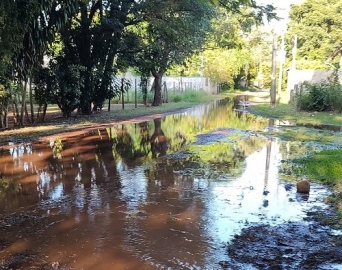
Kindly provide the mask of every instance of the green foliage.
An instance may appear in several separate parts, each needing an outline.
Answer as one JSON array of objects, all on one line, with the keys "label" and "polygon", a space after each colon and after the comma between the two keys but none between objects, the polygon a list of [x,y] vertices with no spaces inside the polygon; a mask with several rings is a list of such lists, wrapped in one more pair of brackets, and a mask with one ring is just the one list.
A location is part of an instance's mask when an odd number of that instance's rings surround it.
[{"label": "green foliage", "polygon": [[8,91],[4,85],[0,84],[0,110],[4,109],[5,108],[9,105],[10,99],[11,98],[10,91]]},{"label": "green foliage", "polygon": [[[70,117],[72,112],[78,107],[80,103],[81,93],[80,88],[83,84],[84,78],[80,75],[85,68],[81,66],[76,64],[69,63],[63,56],[57,58],[56,57],[57,61],[52,61],[50,65],[51,67],[51,77],[52,83],[50,84],[51,88],[46,88],[48,95],[51,95],[54,102],[58,105],[62,112],[64,117]],[[51,93],[48,92],[51,91]]]},{"label": "green foliage", "polygon": [[227,89],[235,89],[242,80],[248,84],[256,78],[259,85],[264,85],[264,78],[268,78],[267,74],[269,74],[271,69],[267,70],[263,69],[263,64],[271,60],[270,58],[271,54],[270,45],[272,41],[269,34],[256,28],[253,20],[246,16],[250,10],[249,8],[242,8],[240,13],[221,11],[213,23],[214,31],[210,36],[209,42],[206,45],[206,49],[204,52],[204,75],[209,77],[214,81],[228,86]]},{"label": "green foliage", "polygon": [[248,69],[252,62],[251,54],[246,50],[241,50],[233,49],[231,50],[217,49],[215,50],[209,50],[205,52],[205,56],[206,62],[204,72],[205,75],[209,77],[214,81],[218,83],[226,83],[234,87],[234,79],[238,77],[241,72]]},{"label": "green foliage", "polygon": [[298,110],[315,111],[331,111],[342,112],[342,86],[339,81],[336,73],[333,77],[326,81],[322,81],[318,83],[305,83],[301,86],[301,90],[296,96],[296,102]]},{"label": "green foliage", "polygon": [[[67,0],[63,1],[41,0],[22,1],[2,0],[0,4],[0,56],[2,60],[0,64],[0,82],[4,79],[13,79],[14,75],[20,80],[26,81],[32,74],[33,70],[41,66],[44,55],[48,54],[55,63],[46,77],[39,75],[34,78],[37,83],[35,88],[37,103],[44,104],[53,98],[61,101],[64,115],[68,116],[76,102],[82,109],[82,113],[90,113],[90,102],[102,103],[105,99],[113,97],[121,93],[113,79],[119,71],[136,64],[140,72],[145,74],[153,70],[163,73],[172,66],[183,66],[182,74],[201,74],[201,70],[195,66],[201,65],[201,60],[198,56],[195,61],[187,61],[193,53],[202,50],[204,42],[211,27],[210,21],[215,13],[217,6],[223,7],[228,11],[239,14],[231,21],[226,21],[225,25],[216,24],[218,31],[216,42],[224,46],[239,46],[242,40],[239,36],[238,24],[244,29],[250,29],[253,20],[260,22],[264,13],[270,18],[274,15],[272,6],[260,7],[253,1],[240,0],[236,1],[229,0],[220,2],[199,0],[179,1],[133,1],[129,0],[119,1],[111,0],[105,1],[95,0],[90,2],[86,1]],[[22,102],[26,101],[26,89],[22,89]],[[80,79],[77,85],[74,79]],[[65,62],[73,64],[65,66]],[[62,78],[67,81],[63,85]],[[73,103],[67,102],[73,99]]]},{"label": "green foliage", "polygon": [[269,21],[274,18],[276,18],[276,15],[274,6],[269,4],[265,5],[259,5],[258,6],[257,1],[243,0],[210,0],[211,3],[219,7],[221,7],[233,13],[241,13],[241,9],[248,7],[248,11],[243,15],[247,18],[252,18],[256,24],[261,24],[264,20],[265,18]]},{"label": "green foliage", "polygon": [[177,92],[175,93],[171,91],[169,93],[169,98],[171,102],[198,102],[204,99],[202,98],[209,95],[204,91],[195,91],[187,90],[182,92]]},{"label": "green foliage", "polygon": [[[292,46],[292,39],[294,35],[298,35],[297,55],[297,59],[301,59],[299,63],[301,67],[326,69],[326,60],[341,46],[340,39],[342,32],[342,19],[340,15],[342,8],[342,1],[338,0],[307,0],[299,5],[292,5],[290,12],[290,21],[287,34],[287,38],[291,47],[287,49],[291,52]],[[338,63],[339,59],[335,58],[332,63]]]},{"label": "green foliage", "polygon": [[175,65],[181,65],[196,51],[201,50],[205,41],[208,31],[210,31],[210,21],[214,15],[214,7],[208,3],[198,0],[192,0],[186,1],[178,0],[176,1],[152,1],[148,6],[151,16],[146,20],[140,23],[137,28],[132,30],[139,38],[139,42],[137,52],[132,60],[132,64],[137,66],[141,73],[151,72],[155,79],[154,84],[155,94],[153,104],[155,107],[161,105],[161,87],[162,77],[169,68]]},{"label": "green foliage", "polygon": [[50,69],[46,68],[39,68],[34,70],[32,78],[33,79],[34,87],[33,85],[34,93],[34,98],[36,103],[41,107],[45,105],[46,104],[53,102],[52,91],[52,84],[55,83],[52,78],[51,74]]}]

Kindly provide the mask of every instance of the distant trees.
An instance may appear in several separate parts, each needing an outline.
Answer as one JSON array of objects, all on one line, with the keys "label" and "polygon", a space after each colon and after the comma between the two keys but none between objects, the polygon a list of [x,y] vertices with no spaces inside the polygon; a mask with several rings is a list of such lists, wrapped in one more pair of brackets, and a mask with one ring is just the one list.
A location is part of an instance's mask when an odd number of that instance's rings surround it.
[{"label": "distant trees", "polygon": [[336,57],[341,53],[342,43],[341,44],[342,29],[342,19],[340,15],[342,8],[342,1],[338,0],[306,0],[305,2],[299,5],[292,5],[290,12],[290,20],[288,27],[288,32],[287,34],[290,46],[292,46],[291,42],[294,35],[297,35],[298,39],[297,46],[297,68],[304,68],[327,69],[329,64],[336,64],[340,61],[340,57]]},{"label": "distant trees", "polygon": [[241,9],[240,13],[236,14],[232,12],[228,12],[224,9],[221,9],[220,12],[213,21],[213,26],[214,30],[206,44],[203,54],[204,68],[204,75],[209,77],[214,81],[223,85],[225,89],[233,89],[241,86],[247,86],[252,79],[256,79],[257,75],[262,73],[264,62],[270,62],[271,58],[271,45],[272,39],[270,35],[258,28],[258,19],[250,15],[251,9],[249,6]]}]

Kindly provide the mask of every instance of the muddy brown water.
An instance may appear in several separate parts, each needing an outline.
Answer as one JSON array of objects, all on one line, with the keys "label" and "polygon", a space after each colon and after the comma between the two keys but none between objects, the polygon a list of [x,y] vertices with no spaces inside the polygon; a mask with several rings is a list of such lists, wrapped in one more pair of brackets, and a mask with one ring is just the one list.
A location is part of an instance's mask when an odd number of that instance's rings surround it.
[{"label": "muddy brown water", "polygon": [[[227,246],[244,229],[256,224],[276,226],[289,222],[306,223],[305,218],[312,207],[329,208],[321,201],[331,192],[322,186],[314,185],[309,196],[298,196],[294,187],[285,183],[284,176],[279,173],[279,165],[282,160],[297,154],[296,142],[282,141],[278,138],[264,136],[262,131],[267,129],[272,121],[234,110],[234,102],[225,100],[198,107],[148,122],[127,123],[88,132],[64,139],[57,136],[49,142],[13,144],[3,145],[0,155],[0,171],[4,179],[0,195],[0,266],[5,269],[221,269],[229,256]],[[232,269],[248,269],[237,263]],[[310,144],[306,149],[310,152]]]}]

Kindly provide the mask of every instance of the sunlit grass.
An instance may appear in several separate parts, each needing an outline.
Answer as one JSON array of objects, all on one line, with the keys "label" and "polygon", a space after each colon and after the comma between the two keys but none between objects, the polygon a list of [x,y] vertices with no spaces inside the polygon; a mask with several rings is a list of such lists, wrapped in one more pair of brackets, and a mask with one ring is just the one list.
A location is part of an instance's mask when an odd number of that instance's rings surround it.
[{"label": "sunlit grass", "polygon": [[294,170],[297,174],[306,176],[310,179],[317,181],[323,184],[333,186],[335,191],[328,199],[327,201],[334,204],[337,208],[339,216],[342,217],[342,149],[337,150],[324,150],[306,158],[298,159],[293,160],[296,167]]},{"label": "sunlit grass", "polygon": [[326,130],[319,130],[311,128],[299,127],[290,127],[288,128],[284,127],[282,128],[276,132],[268,132],[268,134],[281,137],[285,140],[294,141],[299,141],[303,142],[308,141],[312,141],[326,143],[331,143],[342,144],[342,140],[341,136],[337,133],[332,131]]},{"label": "sunlit grass", "polygon": [[300,166],[302,173],[325,184],[330,184],[335,185],[342,182],[342,149],[337,150],[324,150],[320,152],[316,153],[312,156],[301,159],[294,160],[294,162]]},{"label": "sunlit grass", "polygon": [[342,114],[325,112],[311,112],[297,111],[293,105],[289,104],[277,104],[275,108],[270,108],[269,104],[257,104],[249,109],[251,113],[262,116],[268,118],[273,118],[281,120],[290,120],[294,121],[298,124],[303,124],[320,125],[324,124],[337,125],[342,125]]}]

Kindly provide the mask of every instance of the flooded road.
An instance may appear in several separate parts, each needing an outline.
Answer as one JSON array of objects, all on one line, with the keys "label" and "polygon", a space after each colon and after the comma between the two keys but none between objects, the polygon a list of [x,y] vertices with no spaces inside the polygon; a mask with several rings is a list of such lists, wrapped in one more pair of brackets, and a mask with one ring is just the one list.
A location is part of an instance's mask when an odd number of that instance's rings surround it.
[{"label": "flooded road", "polygon": [[234,110],[234,102],[225,100],[198,107],[148,122],[131,122],[93,131],[65,139],[56,136],[51,142],[13,144],[3,145],[0,154],[0,171],[2,178],[0,197],[0,265],[5,269],[220,269],[228,257],[227,246],[243,229],[256,224],[277,226],[286,222],[302,222],[313,207],[320,208],[329,207],[321,202],[331,191],[313,183],[309,196],[298,196],[295,186],[284,181],[290,176],[279,173],[279,167],[282,161],[301,153],[332,146],[283,140],[274,133],[267,135],[266,131],[280,128],[272,121]]}]

